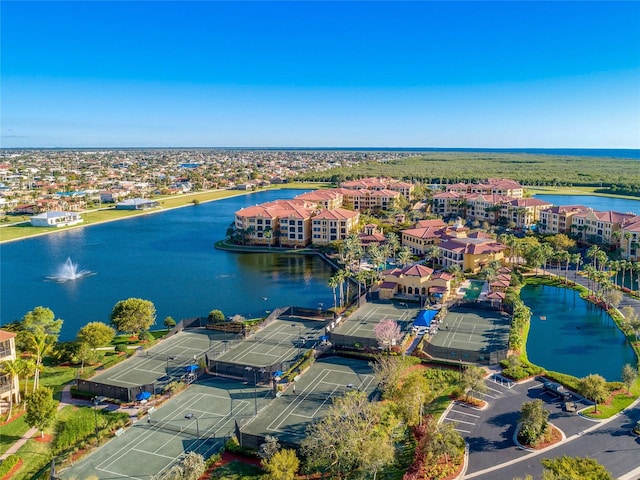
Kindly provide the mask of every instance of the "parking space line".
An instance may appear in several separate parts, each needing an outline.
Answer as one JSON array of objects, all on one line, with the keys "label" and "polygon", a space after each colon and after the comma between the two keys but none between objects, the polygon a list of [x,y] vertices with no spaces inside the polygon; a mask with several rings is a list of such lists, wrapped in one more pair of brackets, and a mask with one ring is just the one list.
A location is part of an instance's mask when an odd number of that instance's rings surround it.
[{"label": "parking space line", "polygon": [[478,418],[480,418],[480,416],[460,411],[454,410],[452,409],[450,412],[456,413],[473,417]]},{"label": "parking space line", "polygon": [[450,422],[461,423],[471,425],[475,425],[475,423],[474,422],[470,422],[461,420],[453,419],[446,419],[448,420],[452,421]]},{"label": "parking space line", "polygon": [[455,428],[454,429],[454,430],[459,432],[464,433],[470,434],[471,432],[466,430]]}]

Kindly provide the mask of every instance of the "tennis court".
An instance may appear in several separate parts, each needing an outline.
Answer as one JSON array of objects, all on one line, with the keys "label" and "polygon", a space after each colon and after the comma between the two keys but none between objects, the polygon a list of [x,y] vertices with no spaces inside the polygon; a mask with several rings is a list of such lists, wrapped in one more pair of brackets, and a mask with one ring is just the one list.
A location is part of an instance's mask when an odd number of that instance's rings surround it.
[{"label": "tennis court", "polygon": [[[371,396],[376,387],[372,370],[367,361],[335,357],[318,359],[303,376],[294,382],[295,388],[291,384],[283,395],[275,399],[252,421],[241,429],[245,441],[244,433],[258,442],[266,435],[276,436],[280,441],[298,445],[305,436],[306,428],[317,419],[324,417],[335,398],[355,389],[364,390]],[[247,441],[242,444],[250,445]]]},{"label": "tennis court", "polygon": [[187,452],[194,451],[207,458],[220,449],[226,440],[233,432],[235,418],[252,416],[266,405],[272,395],[270,390],[223,379],[215,378],[192,386],[150,414],[151,424],[144,418],[75,465],[59,473],[58,477],[64,479],[97,477],[102,479],[113,478],[127,478],[145,480],[156,478],[169,469],[178,457]]},{"label": "tennis court", "polygon": [[255,367],[265,367],[284,362],[292,361],[299,355],[319,342],[319,338],[324,334],[324,322],[312,321],[305,321],[298,318],[289,320],[276,319],[272,322],[222,354],[214,357],[215,361]]},{"label": "tennis court", "polygon": [[353,337],[358,337],[372,339],[376,338],[374,331],[375,326],[381,321],[387,319],[396,320],[400,326],[402,331],[408,331],[410,328],[419,311],[419,305],[416,303],[394,302],[371,301],[359,307],[358,310],[345,320],[335,330],[336,333]]},{"label": "tennis court", "polygon": [[123,387],[133,387],[157,382],[164,377],[171,377],[166,380],[184,375],[186,366],[196,363],[208,351],[212,349],[227,349],[230,342],[237,338],[236,334],[226,333],[199,328],[178,333],[162,341],[157,345],[147,350],[141,350],[137,352],[130,358],[91,378],[91,381],[101,383]]},{"label": "tennis court", "polygon": [[499,356],[498,360],[502,359],[503,351],[505,358],[508,345],[508,339],[510,328],[510,317],[502,312],[491,310],[477,310],[457,308],[448,312],[439,326],[437,331],[427,344],[427,352],[433,357],[484,363],[493,363],[494,357]]}]

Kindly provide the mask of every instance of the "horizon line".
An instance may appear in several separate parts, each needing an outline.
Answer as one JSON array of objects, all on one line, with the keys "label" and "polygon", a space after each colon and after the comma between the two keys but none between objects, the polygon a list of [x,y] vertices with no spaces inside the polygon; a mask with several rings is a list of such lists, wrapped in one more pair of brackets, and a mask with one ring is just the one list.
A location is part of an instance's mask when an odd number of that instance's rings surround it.
[{"label": "horizon line", "polygon": [[408,150],[406,151],[419,150],[505,150],[640,150],[640,147],[424,147],[412,146],[408,147],[400,146],[348,146],[344,147],[334,146],[54,146],[40,146],[4,147],[0,146],[0,150],[70,150],[89,149],[106,150],[129,149],[196,149],[229,150],[351,150],[355,151],[370,150]]}]

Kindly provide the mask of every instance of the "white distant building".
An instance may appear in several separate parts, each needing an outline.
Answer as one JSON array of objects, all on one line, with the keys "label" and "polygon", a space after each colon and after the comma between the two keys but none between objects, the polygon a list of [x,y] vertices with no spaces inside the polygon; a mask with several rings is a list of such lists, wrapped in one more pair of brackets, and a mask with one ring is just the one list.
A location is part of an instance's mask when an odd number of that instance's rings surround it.
[{"label": "white distant building", "polygon": [[134,198],[125,200],[116,204],[116,210],[145,210],[153,208],[156,208],[160,206],[159,202],[151,200],[140,198]]},{"label": "white distant building", "polygon": [[78,224],[83,222],[83,220],[79,214],[74,212],[51,211],[33,216],[30,220],[32,226],[39,227],[64,227]]}]

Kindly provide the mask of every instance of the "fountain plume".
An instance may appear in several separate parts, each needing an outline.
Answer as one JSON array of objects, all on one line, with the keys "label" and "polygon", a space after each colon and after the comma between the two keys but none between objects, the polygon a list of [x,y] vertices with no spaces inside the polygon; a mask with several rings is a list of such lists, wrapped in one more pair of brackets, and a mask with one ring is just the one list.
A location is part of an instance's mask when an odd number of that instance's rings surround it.
[{"label": "fountain plume", "polygon": [[48,279],[53,280],[60,283],[64,283],[70,281],[74,281],[85,277],[94,274],[93,272],[86,270],[79,270],[78,265],[73,263],[69,256],[63,265],[59,267],[57,272],[53,275],[47,277]]}]

